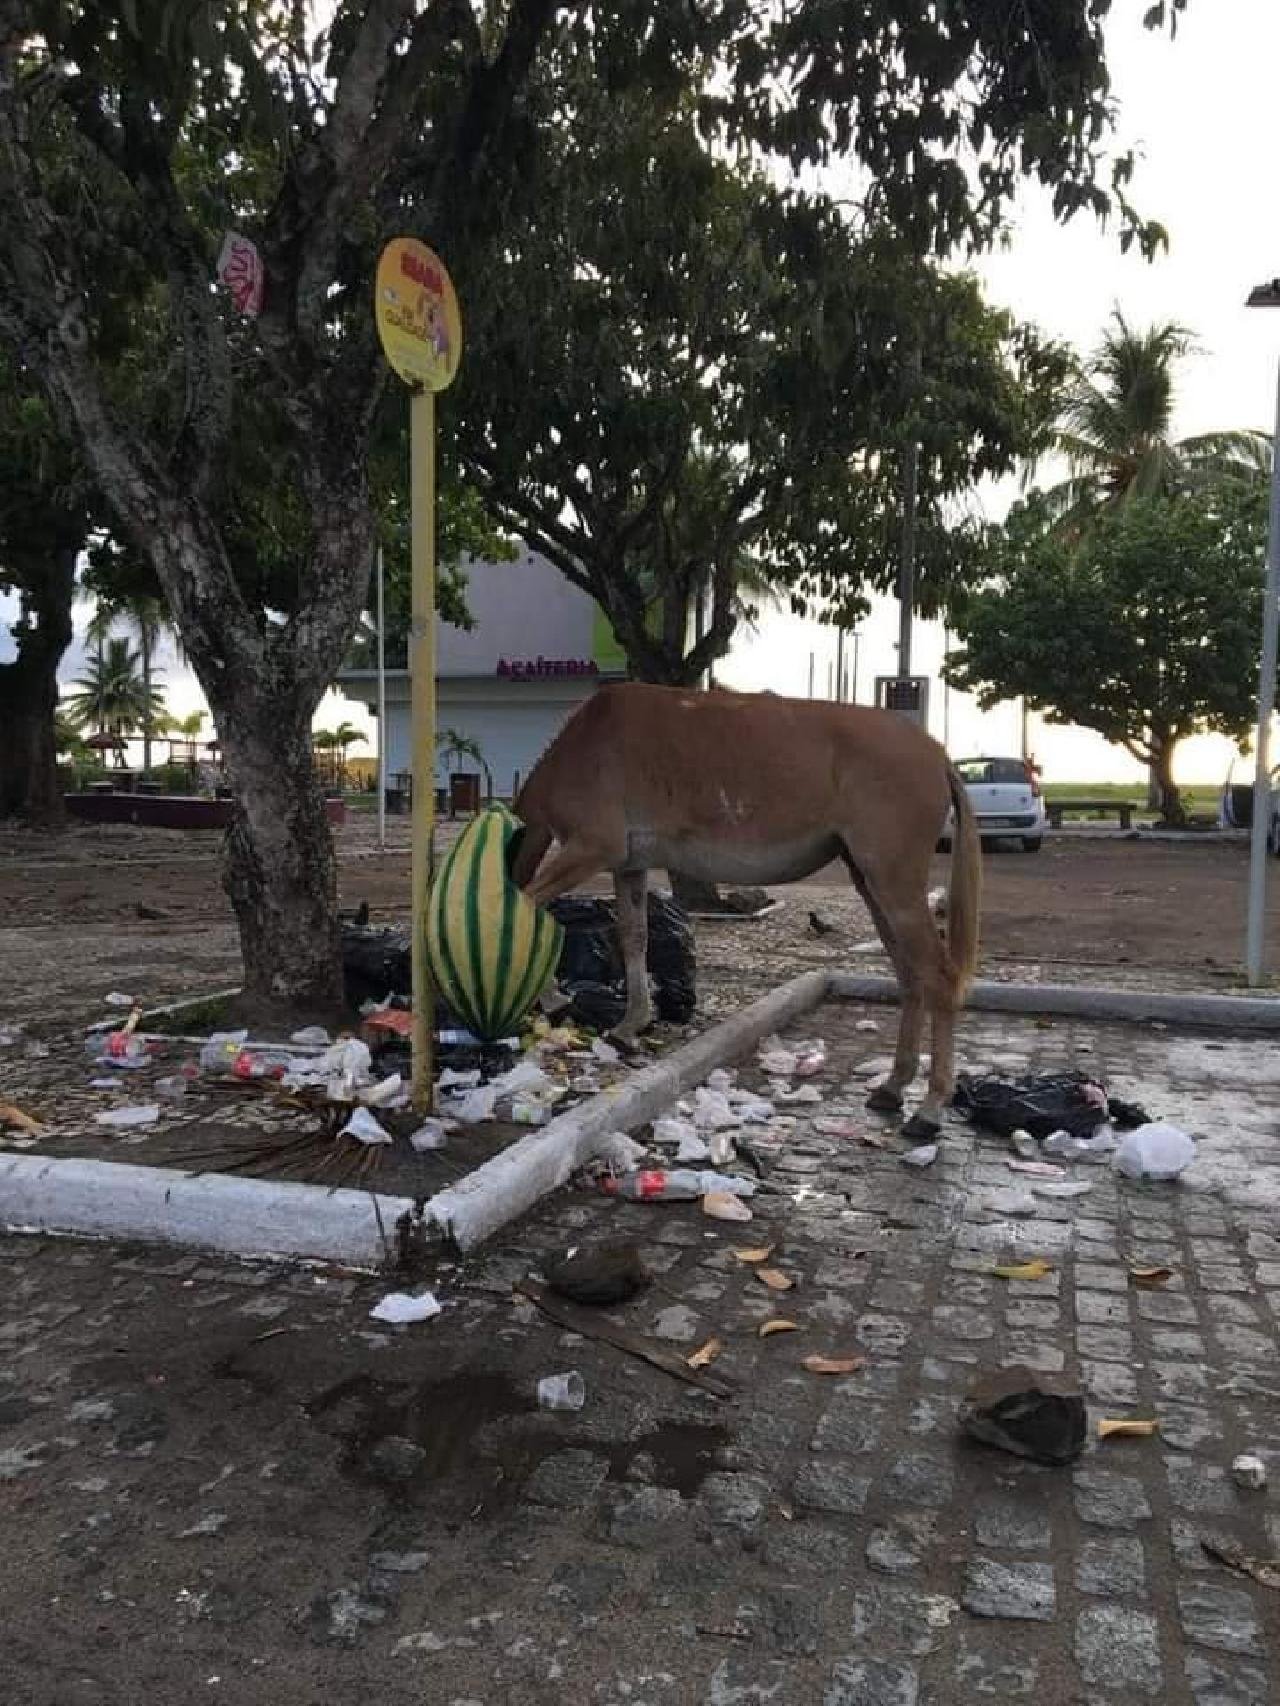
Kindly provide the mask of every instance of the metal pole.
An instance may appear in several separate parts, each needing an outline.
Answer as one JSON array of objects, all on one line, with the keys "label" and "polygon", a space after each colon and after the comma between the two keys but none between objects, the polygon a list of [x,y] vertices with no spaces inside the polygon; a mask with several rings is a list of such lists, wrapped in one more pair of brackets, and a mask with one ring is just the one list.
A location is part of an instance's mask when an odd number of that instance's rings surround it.
[{"label": "metal pole", "polygon": [[853,667],[851,701],[857,704],[858,694],[858,682],[860,647],[860,631],[855,630],[852,636],[853,642]]},{"label": "metal pole", "polygon": [[[919,447],[914,437],[906,450],[904,465],[903,514],[901,540],[901,556],[898,591],[900,609],[898,659],[898,673],[900,677],[910,676],[912,666],[912,623],[914,598],[919,456]],[[922,368],[921,352],[918,344],[912,351],[908,368],[911,391],[911,406],[914,411],[918,398]]]},{"label": "metal pole", "polygon": [[843,627],[837,627],[837,634],[835,673],[835,679],[836,687],[835,696],[838,702],[844,699],[844,632]]},{"label": "metal pole", "polygon": [[809,655],[808,686],[808,696],[811,700],[814,696],[815,655],[812,649]]},{"label": "metal pole", "polygon": [[387,785],[386,762],[387,733],[386,716],[385,667],[384,560],[382,546],[378,547],[376,568],[377,672],[378,677],[377,692],[378,740],[377,757],[378,815],[378,851],[386,851],[386,791]]},{"label": "metal pole", "polygon": [[1272,463],[1267,566],[1264,604],[1250,862],[1246,942],[1246,974],[1249,987],[1258,987],[1264,979],[1267,839],[1270,792],[1270,724],[1274,714],[1280,621],[1280,377],[1278,373],[1276,423]]},{"label": "metal pole", "polygon": [[411,937],[412,1026],[412,1091],[415,1108],[429,1110],[433,1089],[434,995],[426,954],[425,921],[428,889],[431,877],[435,805],[435,400],[433,392],[420,389],[411,399],[411,539],[412,595],[410,645],[412,786]]},{"label": "metal pole", "polygon": [[950,683],[947,671],[947,663],[949,658],[950,640],[949,631],[944,625],[943,641],[943,748],[950,753]]}]

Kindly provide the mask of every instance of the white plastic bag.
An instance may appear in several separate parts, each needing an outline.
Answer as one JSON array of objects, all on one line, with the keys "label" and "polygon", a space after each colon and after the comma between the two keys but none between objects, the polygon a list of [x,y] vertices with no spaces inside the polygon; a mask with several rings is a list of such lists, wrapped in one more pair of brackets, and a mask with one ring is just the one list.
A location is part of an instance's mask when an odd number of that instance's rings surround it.
[{"label": "white plastic bag", "polygon": [[393,1324],[405,1324],[427,1320],[441,1313],[441,1305],[430,1291],[417,1294],[398,1292],[389,1293],[370,1312],[371,1319]]},{"label": "white plastic bag", "polygon": [[339,1135],[347,1135],[364,1144],[372,1146],[389,1145],[393,1142],[391,1135],[383,1128],[373,1114],[363,1106],[355,1108],[347,1121],[340,1129]]},{"label": "white plastic bag", "polygon": [[1196,1152],[1194,1140],[1183,1130],[1165,1122],[1151,1122],[1126,1133],[1120,1142],[1114,1161],[1115,1168],[1125,1176],[1134,1179],[1167,1180],[1178,1177],[1195,1159]]},{"label": "white plastic bag", "polygon": [[409,1136],[408,1141],[415,1152],[422,1153],[438,1150],[445,1147],[447,1139],[445,1128],[442,1122],[436,1119],[427,1119],[414,1131]]},{"label": "white plastic bag", "polygon": [[128,1129],[149,1125],[156,1122],[160,1116],[160,1108],[157,1104],[127,1106],[118,1108],[95,1115],[95,1122],[100,1125],[115,1129]]},{"label": "white plastic bag", "polygon": [[730,1107],[727,1096],[723,1091],[699,1087],[694,1093],[694,1122],[700,1131],[717,1131],[737,1126],[742,1123],[741,1116]]}]

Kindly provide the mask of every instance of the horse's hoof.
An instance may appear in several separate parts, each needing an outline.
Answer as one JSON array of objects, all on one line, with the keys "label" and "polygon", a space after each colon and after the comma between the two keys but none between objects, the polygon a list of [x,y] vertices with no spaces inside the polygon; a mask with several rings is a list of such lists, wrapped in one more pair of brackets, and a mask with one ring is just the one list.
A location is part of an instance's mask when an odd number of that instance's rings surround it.
[{"label": "horse's hoof", "polygon": [[939,1138],[941,1131],[941,1124],[917,1112],[903,1127],[903,1136],[908,1139],[921,1142],[933,1142]]},{"label": "horse's hoof", "polygon": [[881,1085],[872,1089],[868,1095],[866,1105],[872,1111],[894,1114],[902,1111],[903,1101],[901,1094]]},{"label": "horse's hoof", "polygon": [[624,1058],[635,1059],[642,1051],[642,1045],[637,1034],[626,1034],[615,1030],[608,1033],[606,1040],[614,1046]]}]

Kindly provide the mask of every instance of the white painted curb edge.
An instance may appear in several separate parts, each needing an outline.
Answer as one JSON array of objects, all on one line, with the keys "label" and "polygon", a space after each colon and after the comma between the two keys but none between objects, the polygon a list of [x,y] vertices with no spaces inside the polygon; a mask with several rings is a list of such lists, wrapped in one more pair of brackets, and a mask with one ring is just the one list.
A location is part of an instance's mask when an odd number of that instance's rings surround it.
[{"label": "white painted curb edge", "polygon": [[188,1175],[174,1170],[84,1159],[19,1155],[0,1158],[0,1224],[9,1230],[55,1232],[106,1239],[128,1239],[186,1246],[243,1257],[317,1260],[367,1268],[381,1267],[395,1254],[396,1222],[414,1207],[412,1199],[211,1174]]},{"label": "white painted curb edge", "polygon": [[[1132,1023],[1157,1022],[1186,1027],[1220,1029],[1233,1032],[1280,1031],[1280,999],[1157,992],[1071,985],[1012,983],[977,981],[968,992],[966,1009],[1078,1017],[1089,1020]],[[828,975],[827,995],[835,999],[896,1003],[899,995],[895,980],[834,971]]]},{"label": "white painted curb edge", "polygon": [[566,1181],[597,1152],[603,1140],[614,1133],[626,1133],[662,1114],[683,1092],[702,1082],[713,1069],[741,1056],[759,1040],[820,1004],[826,994],[828,978],[824,971],[812,971],[787,982],[612,1090],[603,1092],[523,1138],[426,1202],[422,1217],[442,1230],[461,1250],[469,1250]]}]

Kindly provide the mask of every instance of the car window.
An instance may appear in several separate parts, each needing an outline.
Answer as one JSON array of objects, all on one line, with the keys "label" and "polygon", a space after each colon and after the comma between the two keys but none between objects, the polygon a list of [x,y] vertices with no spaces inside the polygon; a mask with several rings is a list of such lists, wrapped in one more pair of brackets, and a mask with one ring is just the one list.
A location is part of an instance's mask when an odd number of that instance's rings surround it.
[{"label": "car window", "polygon": [[991,781],[1005,784],[1012,783],[1025,784],[1027,780],[1026,768],[1021,760],[1000,758],[990,761]]},{"label": "car window", "polygon": [[955,767],[962,781],[969,785],[991,781],[989,762],[985,760],[968,760],[958,762]]}]

